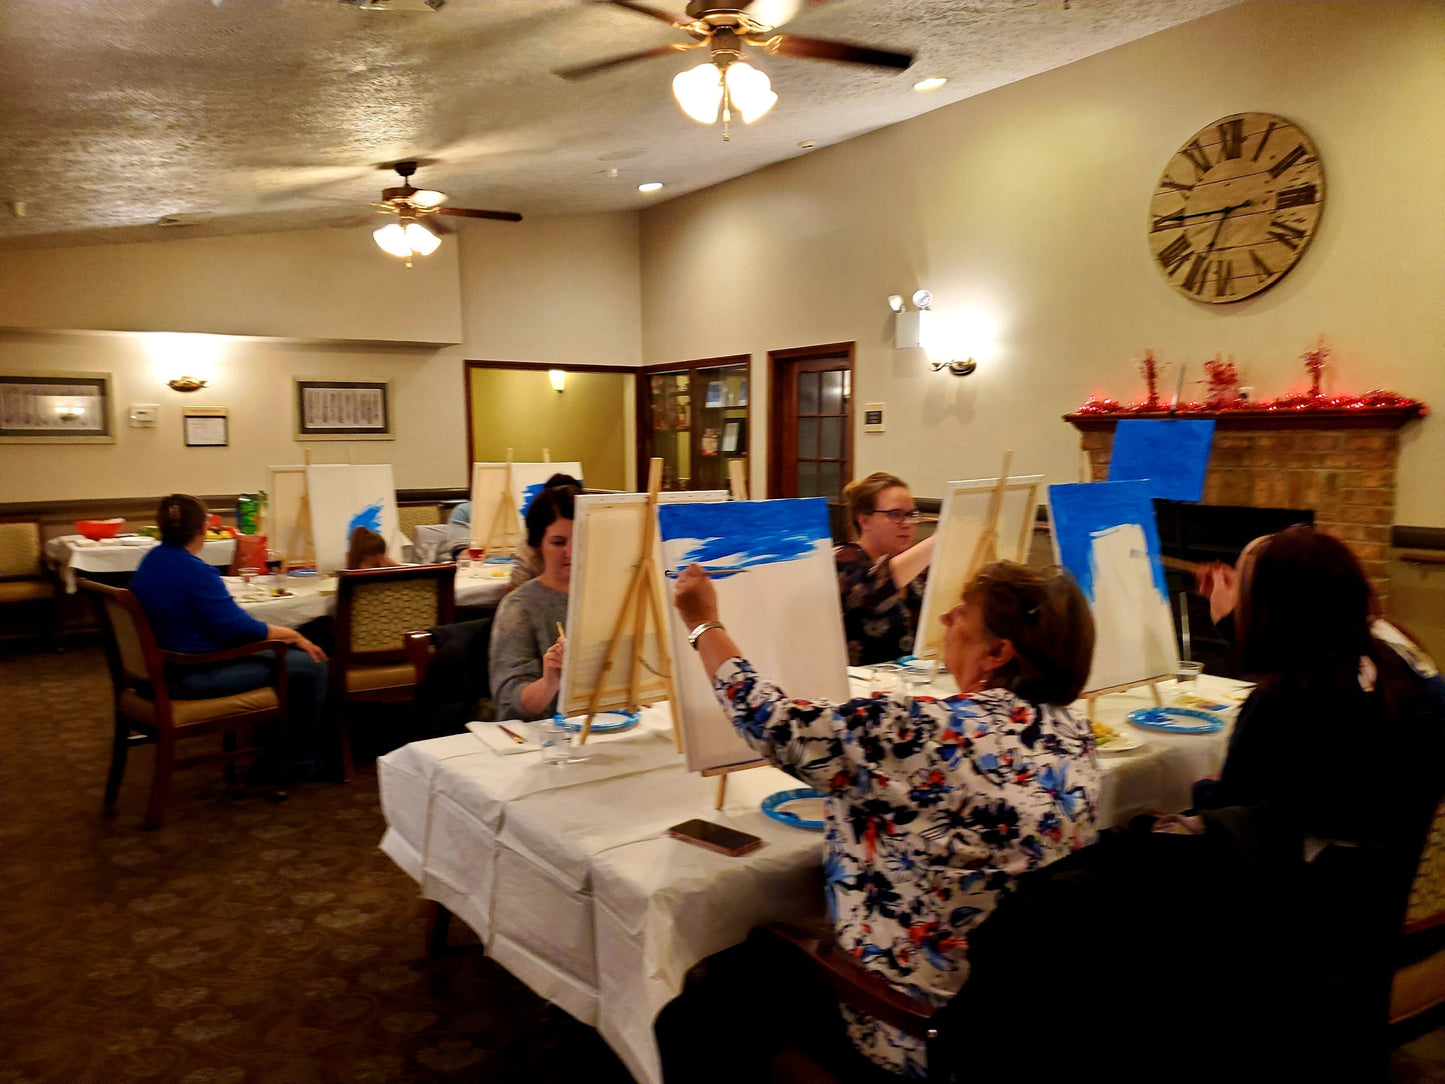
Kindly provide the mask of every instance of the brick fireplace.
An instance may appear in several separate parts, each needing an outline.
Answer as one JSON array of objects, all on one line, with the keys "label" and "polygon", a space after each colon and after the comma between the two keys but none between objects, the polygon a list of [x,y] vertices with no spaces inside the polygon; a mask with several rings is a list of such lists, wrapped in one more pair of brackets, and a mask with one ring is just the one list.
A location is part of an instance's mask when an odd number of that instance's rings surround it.
[{"label": "brick fireplace", "polygon": [[[1394,514],[1399,429],[1421,413],[1417,407],[1299,411],[1232,410],[1213,413],[1189,412],[1188,419],[1214,419],[1216,428],[1202,503],[1208,505],[1313,510],[1316,524],[1347,543],[1362,563],[1383,604],[1388,598],[1388,551]],[[1168,419],[1168,414],[1141,413],[1137,414],[1068,414],[1065,419],[1081,431],[1081,442],[1093,481],[1106,479],[1116,423],[1121,419]]]}]

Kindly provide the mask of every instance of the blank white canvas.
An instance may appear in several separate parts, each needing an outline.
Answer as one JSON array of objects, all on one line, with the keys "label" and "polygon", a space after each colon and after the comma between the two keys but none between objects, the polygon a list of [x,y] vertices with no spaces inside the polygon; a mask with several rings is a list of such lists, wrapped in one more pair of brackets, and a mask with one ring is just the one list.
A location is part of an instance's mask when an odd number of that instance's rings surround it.
[{"label": "blank white canvas", "polygon": [[[774,681],[792,698],[828,699],[841,704],[849,698],[845,646],[836,574],[824,503],[817,498],[756,502],[728,502],[706,507],[717,519],[715,538],[736,538],[736,555],[708,565],[745,566],[745,570],[730,576],[714,578],[721,620],[757,673]],[[677,665],[675,708],[683,734],[687,769],[705,771],[758,763],[758,755],[738,737],[715,697],[711,683],[687,639],[688,631],[674,607],[669,606],[670,638]],[[796,515],[797,528],[808,536],[807,550],[796,558],[748,564],[748,509],[757,506],[783,506],[775,514]],[[670,537],[666,509],[661,510],[664,566],[674,572],[688,564],[688,554],[699,542],[698,537]]]},{"label": "blank white canvas", "polygon": [[[913,652],[919,658],[941,658],[944,631],[942,616],[960,601],[969,565],[985,527],[991,500],[998,478],[948,482],[943,498]],[[1037,513],[1037,487],[1042,483],[1043,475],[1010,476],[1001,507],[997,527],[997,558],[1027,564],[1030,529]]]},{"label": "blank white canvas", "polygon": [[318,571],[325,573],[344,567],[352,527],[359,524],[373,527],[386,540],[388,554],[396,560],[401,558],[401,533],[398,525],[393,470],[390,464],[326,464],[308,466],[306,470],[308,495]]},{"label": "blank white canvas", "polygon": [[1144,531],[1139,524],[1125,524],[1092,534],[1091,563],[1095,597],[1092,608],[1096,632],[1094,660],[1085,689],[1091,691],[1173,674],[1179,665],[1170,605],[1157,589]]}]

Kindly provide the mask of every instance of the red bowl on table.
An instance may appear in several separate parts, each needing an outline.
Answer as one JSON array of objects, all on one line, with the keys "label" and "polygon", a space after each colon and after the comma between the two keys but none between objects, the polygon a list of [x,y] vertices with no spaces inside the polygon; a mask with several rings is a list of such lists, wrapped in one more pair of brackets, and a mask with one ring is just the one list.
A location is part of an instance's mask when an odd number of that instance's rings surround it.
[{"label": "red bowl on table", "polygon": [[103,520],[84,520],[76,521],[74,525],[76,532],[93,541],[99,541],[112,538],[119,534],[126,521],[122,518]]}]

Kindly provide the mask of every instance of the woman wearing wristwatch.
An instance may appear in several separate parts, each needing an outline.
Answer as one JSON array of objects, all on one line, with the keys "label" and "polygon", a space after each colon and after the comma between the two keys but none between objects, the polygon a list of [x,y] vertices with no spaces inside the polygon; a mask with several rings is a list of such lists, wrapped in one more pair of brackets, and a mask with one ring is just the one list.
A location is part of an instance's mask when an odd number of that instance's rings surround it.
[{"label": "woman wearing wristwatch", "polygon": [[[824,889],[837,942],[865,967],[902,990],[943,1003],[960,989],[969,973],[968,938],[1025,872],[1044,867],[1093,841],[1100,780],[1089,722],[1070,708],[1088,677],[1095,633],[1087,603],[1067,573],[1041,574],[1015,563],[988,564],[969,582],[958,605],[945,615],[944,661],[962,693],[944,700],[895,694],[834,704],[818,700],[794,700],[753,670],[720,622],[715,591],[705,571],[695,563],[679,576],[674,600],[724,710],[741,737],[771,763],[826,794]],[[921,1078],[926,1070],[923,1044],[882,1022],[845,1010],[849,1039],[862,1056],[888,1072]],[[732,1064],[757,1054],[756,1048],[719,1053],[718,1079],[759,1079],[753,1064]]]},{"label": "woman wearing wristwatch", "polygon": [[878,471],[845,487],[843,496],[851,531],[857,538],[834,549],[850,666],[887,662],[912,653],[933,545],[933,537],[913,545],[918,515],[908,485],[894,475]]}]

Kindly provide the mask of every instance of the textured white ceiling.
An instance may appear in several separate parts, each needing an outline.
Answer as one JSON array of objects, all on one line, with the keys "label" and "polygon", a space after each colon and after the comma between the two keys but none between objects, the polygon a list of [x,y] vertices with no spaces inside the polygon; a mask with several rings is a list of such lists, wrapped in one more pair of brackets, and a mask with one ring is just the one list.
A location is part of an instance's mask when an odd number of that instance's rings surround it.
[{"label": "textured white ceiling", "polygon": [[[686,38],[665,24],[611,5],[570,0],[451,0],[437,13],[369,12],[336,0],[0,0],[0,248],[51,246],[371,223],[369,203],[396,177],[374,167],[410,156],[437,159],[417,174],[418,185],[448,192],[453,205],[520,211],[526,216],[639,208],[801,154],[800,140],[825,146],[1211,13],[1237,0],[1070,0],[907,0],[836,0],[804,6],[788,30],[917,54],[913,68],[903,73],[821,61],[762,57],[781,100],[756,126],[734,125],[732,142],[681,115],[670,94],[671,75],[700,61],[698,53],[650,59],[579,82],[563,81],[553,70]],[[934,73],[951,79],[943,90],[920,95],[911,84]],[[668,185],[662,193],[644,197],[635,185],[654,179]],[[658,0],[651,6],[681,13],[681,0]],[[194,224],[159,227],[166,215]],[[25,203],[25,217],[15,217],[10,201]]]}]

